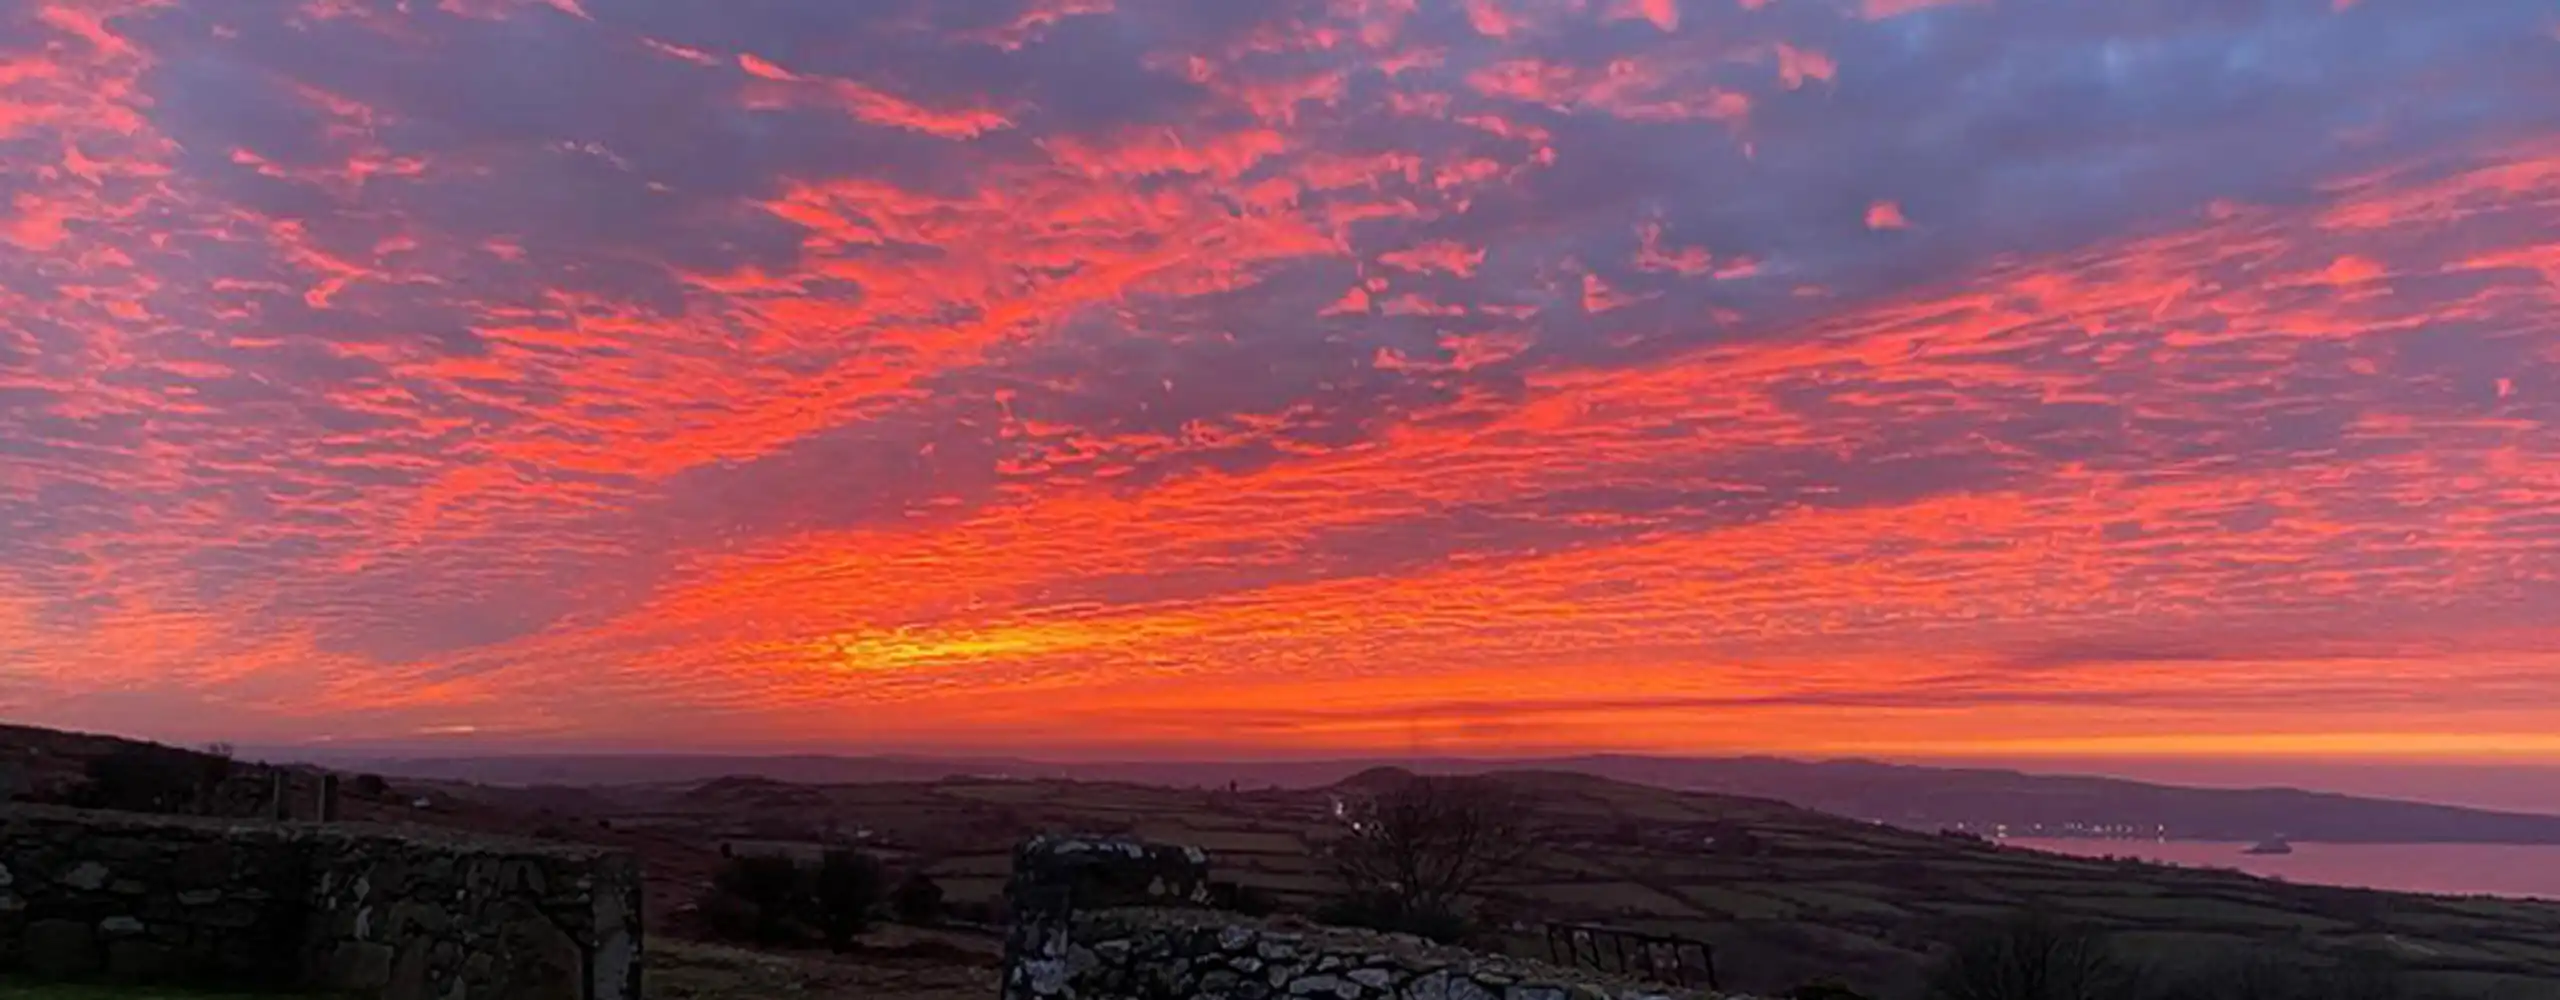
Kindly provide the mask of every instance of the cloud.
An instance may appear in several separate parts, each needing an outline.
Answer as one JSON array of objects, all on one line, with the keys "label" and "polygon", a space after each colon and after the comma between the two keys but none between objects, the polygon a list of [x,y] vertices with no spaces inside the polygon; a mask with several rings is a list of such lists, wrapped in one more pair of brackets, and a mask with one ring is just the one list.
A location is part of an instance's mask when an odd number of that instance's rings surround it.
[{"label": "cloud", "polygon": [[2122,4],[890,2],[306,4],[181,3],[21,7],[0,20],[0,696],[15,717],[172,736],[292,739],[470,724],[486,739],[621,741],[687,717],[702,741],[947,744],[1001,726],[1049,740],[1376,746],[1410,716],[1446,740],[1678,748],[1711,713],[1731,740],[1787,750],[1812,713],[1855,713],[1897,746],[2088,737],[2157,740],[2315,727],[2400,735],[2548,729],[2555,577],[2560,268],[2546,243],[2560,199],[2560,62],[2538,3],[2152,9]]},{"label": "cloud", "polygon": [[1867,228],[1875,230],[1896,230],[1908,228],[1909,224],[1898,203],[1886,200],[1871,202],[1866,211],[1865,222]]}]

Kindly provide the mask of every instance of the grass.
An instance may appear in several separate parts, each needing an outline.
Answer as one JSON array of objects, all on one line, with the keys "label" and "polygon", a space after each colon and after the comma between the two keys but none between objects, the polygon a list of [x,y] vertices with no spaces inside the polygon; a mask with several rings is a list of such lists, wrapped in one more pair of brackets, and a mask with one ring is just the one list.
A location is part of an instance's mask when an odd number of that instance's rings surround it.
[{"label": "grass", "polygon": [[6,980],[0,982],[0,997],[9,1000],[286,1000],[282,995],[202,992],[159,987],[117,986],[82,984],[52,984]]}]

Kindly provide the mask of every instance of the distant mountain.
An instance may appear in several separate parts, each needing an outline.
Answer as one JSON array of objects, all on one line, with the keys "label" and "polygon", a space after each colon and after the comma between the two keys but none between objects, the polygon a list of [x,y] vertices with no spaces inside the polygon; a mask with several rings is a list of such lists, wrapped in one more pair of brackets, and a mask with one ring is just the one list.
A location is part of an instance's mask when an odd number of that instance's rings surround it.
[{"label": "distant mountain", "polygon": [[1046,762],[1015,758],[651,755],[332,759],[330,765],[416,778],[514,785],[597,785],[696,782],[734,775],[813,784],[931,781],[949,777],[1049,778],[1175,786],[1315,787],[1384,765],[1437,774],[1526,769],[1566,770],[1661,787],[1777,799],[1819,811],[1922,830],[1957,827],[2027,836],[2078,836],[2109,832],[2180,839],[2254,841],[2279,835],[2299,842],[2560,844],[2560,816],[2494,811],[2282,788],[2220,789],[2184,787],[2099,777],[1903,765],[1860,760],[1804,761],[1768,757],[1700,758],[1605,755],[1535,759],[1361,759],[1261,762]]}]

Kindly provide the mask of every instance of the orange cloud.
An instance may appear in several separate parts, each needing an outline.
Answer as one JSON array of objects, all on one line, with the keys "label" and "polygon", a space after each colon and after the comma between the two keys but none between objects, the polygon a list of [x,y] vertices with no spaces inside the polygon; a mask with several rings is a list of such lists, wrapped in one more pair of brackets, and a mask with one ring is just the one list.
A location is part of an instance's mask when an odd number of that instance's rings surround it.
[{"label": "orange cloud", "polygon": [[1946,6],[1991,4],[1997,0],[1862,0],[1862,13],[1868,20],[1883,20],[1923,10]]},{"label": "orange cloud", "polygon": [[[467,730],[480,739],[955,746],[976,742],[1346,752],[1384,748],[2311,753],[2355,745],[2417,755],[2480,755],[2554,729],[2553,498],[2560,157],[2545,137],[2446,140],[2407,162],[2368,152],[2326,182],[2194,175],[2022,238],[1980,221],[1944,159],[1855,175],[1797,168],[1903,146],[1826,53],[1876,51],[1849,7],[1782,23],[1703,6],[1467,4],[1465,20],[1383,0],[1122,31],[1099,0],[1027,3],[952,32],[902,20],[872,60],[745,26],[636,37],[578,8],[473,0],[461,13],[543,21],[536,33],[383,10],[310,5],[256,46],[147,6],[47,6],[0,60],[0,136],[13,144],[0,223],[0,655],[10,716],[175,736],[298,739]],[[631,74],[519,101],[430,74],[490,36],[569,65]],[[1930,197],[1929,240],[1876,239],[1823,222],[1858,185]],[[167,94],[166,39],[255,68]],[[397,60],[267,54],[314,31],[335,44],[401,46]],[[2265,204],[2187,205],[2190,190],[2254,190]],[[2054,167],[2040,133],[2015,135],[2021,167]],[[1899,201],[1872,202],[1870,229],[1909,228]],[[1787,98],[1817,80],[1843,100]]]},{"label": "orange cloud", "polygon": [[752,53],[740,53],[737,58],[740,68],[755,81],[742,95],[748,108],[767,108],[811,104],[833,107],[863,122],[912,130],[947,139],[965,139],[1012,126],[1010,120],[996,111],[974,108],[932,109],[851,80],[799,75]]},{"label": "orange cloud", "polygon": [[1611,19],[1640,19],[1648,21],[1665,33],[1677,31],[1680,24],[1680,16],[1676,0],[1615,0],[1609,15]]},{"label": "orange cloud", "polygon": [[1832,58],[1818,51],[1800,49],[1779,42],[1775,47],[1781,80],[1788,89],[1798,89],[1808,80],[1832,81],[1836,78],[1837,64]]},{"label": "orange cloud", "polygon": [[1500,62],[1470,74],[1467,82],[1479,93],[1558,108],[1589,109],[1629,119],[1651,121],[1708,120],[1737,123],[1748,118],[1752,102],[1747,94],[1712,86],[1690,86],[1679,69],[1660,61],[1618,60],[1597,69],[1528,59]]}]

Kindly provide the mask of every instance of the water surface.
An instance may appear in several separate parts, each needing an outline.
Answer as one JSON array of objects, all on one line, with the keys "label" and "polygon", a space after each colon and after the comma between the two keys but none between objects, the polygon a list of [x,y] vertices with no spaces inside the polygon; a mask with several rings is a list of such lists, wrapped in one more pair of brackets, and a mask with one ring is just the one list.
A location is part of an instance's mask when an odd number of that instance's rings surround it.
[{"label": "water surface", "polygon": [[2441,894],[2529,897],[2560,901],[2560,846],[2436,844],[2294,844],[2294,853],[2286,855],[2245,855],[2248,844],[2223,842],[2040,838],[2008,838],[2003,844],[2084,856],[2129,856],[2176,865],[2229,868],[2294,882]]}]

